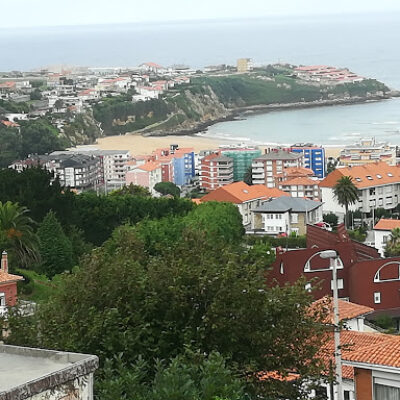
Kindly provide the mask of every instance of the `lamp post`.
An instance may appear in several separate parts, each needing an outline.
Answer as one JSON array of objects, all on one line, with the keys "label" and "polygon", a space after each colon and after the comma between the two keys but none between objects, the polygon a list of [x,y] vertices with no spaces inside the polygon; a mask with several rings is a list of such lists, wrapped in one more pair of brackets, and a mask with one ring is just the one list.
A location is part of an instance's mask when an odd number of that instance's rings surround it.
[{"label": "lamp post", "polygon": [[337,400],[343,400],[342,372],[342,362],[340,342],[339,310],[338,301],[338,293],[337,270],[337,262],[338,256],[336,251],[332,250],[328,250],[321,252],[320,257],[324,259],[330,259],[330,266],[332,270],[333,292],[333,304],[334,326],[334,341],[335,353],[334,351],[335,359],[336,381],[336,390]]}]

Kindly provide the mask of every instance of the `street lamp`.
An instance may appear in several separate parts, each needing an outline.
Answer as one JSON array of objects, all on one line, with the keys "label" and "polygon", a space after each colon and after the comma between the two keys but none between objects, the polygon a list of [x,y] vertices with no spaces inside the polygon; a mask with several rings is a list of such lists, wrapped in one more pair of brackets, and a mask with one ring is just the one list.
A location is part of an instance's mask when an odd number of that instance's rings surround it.
[{"label": "street lamp", "polygon": [[333,292],[333,304],[334,326],[335,367],[336,371],[336,386],[337,400],[343,400],[342,377],[342,363],[340,341],[339,311],[338,300],[338,293],[337,270],[337,263],[338,255],[336,251],[332,250],[327,250],[320,253],[320,257],[323,259],[330,259],[330,266],[332,270]]}]

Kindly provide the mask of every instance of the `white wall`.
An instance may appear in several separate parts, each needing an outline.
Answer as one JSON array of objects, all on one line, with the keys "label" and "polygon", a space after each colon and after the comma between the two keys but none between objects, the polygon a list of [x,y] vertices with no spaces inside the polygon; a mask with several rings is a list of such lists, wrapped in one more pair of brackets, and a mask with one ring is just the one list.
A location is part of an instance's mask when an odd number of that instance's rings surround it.
[{"label": "white wall", "polygon": [[389,240],[391,235],[390,231],[378,230],[374,230],[374,245],[375,247],[379,252],[382,257],[384,257],[384,252],[386,245],[386,243],[384,243],[384,237],[387,237],[387,241]]}]

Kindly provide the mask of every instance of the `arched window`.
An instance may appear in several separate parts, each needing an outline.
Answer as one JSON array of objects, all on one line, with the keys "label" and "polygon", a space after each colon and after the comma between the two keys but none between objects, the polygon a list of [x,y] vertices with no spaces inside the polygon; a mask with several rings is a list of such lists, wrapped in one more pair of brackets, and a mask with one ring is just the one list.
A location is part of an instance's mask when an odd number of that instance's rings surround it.
[{"label": "arched window", "polygon": [[400,262],[392,261],[387,263],[386,263],[379,268],[374,277],[374,282],[376,283],[390,281],[399,281],[400,279]]},{"label": "arched window", "polygon": [[[328,259],[321,259],[320,255],[324,250],[323,250],[312,255],[306,262],[304,266],[304,272],[306,272],[327,271],[331,269],[330,264],[330,260]],[[336,268],[339,269],[343,269],[343,263],[340,257],[336,257]]]}]

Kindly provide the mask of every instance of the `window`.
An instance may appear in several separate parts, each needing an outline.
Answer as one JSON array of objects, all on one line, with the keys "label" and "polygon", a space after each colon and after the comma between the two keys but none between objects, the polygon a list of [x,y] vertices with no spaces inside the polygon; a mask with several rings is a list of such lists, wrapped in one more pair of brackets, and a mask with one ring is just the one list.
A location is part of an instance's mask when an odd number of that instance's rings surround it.
[{"label": "window", "polygon": [[378,384],[374,382],[374,399],[377,400],[395,400],[400,399],[400,388],[379,384]]},{"label": "window", "polygon": [[381,293],[379,292],[375,292],[374,295],[374,303],[376,304],[380,304],[381,302]]},{"label": "window", "polygon": [[388,241],[388,239],[389,235],[385,235],[384,237],[383,235],[383,243],[387,243]]},{"label": "window", "polygon": [[392,173],[388,173],[386,174],[390,177],[393,177],[393,174]]},{"label": "window", "polygon": [[378,179],[382,179],[382,176],[379,174],[376,175]]},{"label": "window", "polygon": [[344,400],[350,400],[350,391],[346,390],[344,390]]},{"label": "window", "polygon": [[282,261],[281,260],[280,267],[280,274],[284,274],[284,265]]},{"label": "window", "polygon": [[[344,283],[343,279],[337,279],[338,290],[339,289],[343,289],[344,285]],[[335,281],[331,280],[331,288],[333,291],[334,287],[334,282]]]},{"label": "window", "polygon": [[291,214],[291,222],[294,223],[298,223],[298,214]]},{"label": "window", "polygon": [[388,205],[393,203],[392,196],[388,196],[387,198],[386,196],[386,204],[388,204]]},{"label": "window", "polygon": [[383,187],[379,187],[378,190],[378,194],[383,194]]},{"label": "window", "polygon": [[0,306],[4,307],[5,306],[6,306],[5,298],[5,294],[4,293],[0,293]]},{"label": "window", "polygon": [[368,180],[373,180],[372,176],[366,175],[368,176],[366,176]]},{"label": "window", "polygon": [[370,196],[371,195],[375,195],[375,188],[370,188],[369,191]]},{"label": "window", "polygon": [[357,177],[355,178],[357,182],[361,182],[362,181],[361,178]]}]

